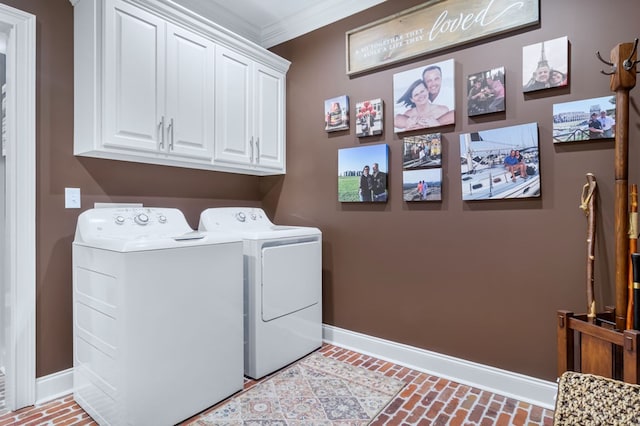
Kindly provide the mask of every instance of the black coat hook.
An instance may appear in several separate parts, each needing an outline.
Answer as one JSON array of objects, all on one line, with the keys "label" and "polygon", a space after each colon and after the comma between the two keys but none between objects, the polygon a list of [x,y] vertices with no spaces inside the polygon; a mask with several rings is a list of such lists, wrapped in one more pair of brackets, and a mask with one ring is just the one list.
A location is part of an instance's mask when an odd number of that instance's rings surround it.
[{"label": "black coat hook", "polygon": [[630,71],[633,67],[634,69],[635,65],[639,63],[640,61],[636,60],[637,61],[632,61],[632,58],[635,53],[637,49],[638,43],[638,38],[634,39],[634,44],[633,49],[628,58],[623,62],[623,66],[625,70]]},{"label": "black coat hook", "polygon": [[616,70],[616,65],[611,62],[604,60],[600,54],[598,50],[596,53],[597,58],[602,62],[607,65],[608,65],[613,68],[612,69],[610,72],[606,72],[603,70],[599,71],[603,74],[606,75],[611,75],[615,74]]}]

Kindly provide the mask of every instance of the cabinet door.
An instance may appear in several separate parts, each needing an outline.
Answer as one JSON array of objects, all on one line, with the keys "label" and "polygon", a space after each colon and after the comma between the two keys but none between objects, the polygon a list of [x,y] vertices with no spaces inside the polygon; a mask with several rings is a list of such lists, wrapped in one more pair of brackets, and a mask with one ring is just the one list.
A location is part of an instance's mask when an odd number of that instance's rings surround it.
[{"label": "cabinet door", "polygon": [[216,71],[215,82],[215,136],[214,163],[231,163],[245,165],[253,164],[254,150],[252,128],[252,103],[250,98],[252,91],[252,81],[251,76],[253,64],[251,60],[221,46],[216,46],[216,54],[215,67]]},{"label": "cabinet door", "polygon": [[165,25],[162,19],[122,1],[114,0],[106,0],[105,23],[104,104],[104,138],[103,143],[105,147],[128,148],[138,151],[157,151],[162,133],[160,125],[164,100]]},{"label": "cabinet door", "polygon": [[167,72],[166,135],[168,154],[209,160],[213,158],[214,126],[214,58],[215,46],[213,42],[174,25],[167,24]]},{"label": "cabinet door", "polygon": [[284,151],[285,143],[285,121],[284,116],[285,112],[284,87],[285,82],[284,75],[267,67],[257,65],[255,75],[255,114],[254,125],[256,164],[258,168],[269,168],[284,171],[285,165]]}]

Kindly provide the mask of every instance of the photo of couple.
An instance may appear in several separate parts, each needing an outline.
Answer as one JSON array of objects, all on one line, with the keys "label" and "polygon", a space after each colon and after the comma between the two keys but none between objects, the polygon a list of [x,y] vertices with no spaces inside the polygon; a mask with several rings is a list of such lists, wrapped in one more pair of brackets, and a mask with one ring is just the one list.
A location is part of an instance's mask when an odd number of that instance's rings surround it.
[{"label": "photo of couple", "polygon": [[560,143],[615,138],[616,114],[616,97],[611,95],[602,97],[586,99],[556,104],[553,105],[553,143]]},{"label": "photo of couple", "polygon": [[467,108],[468,116],[472,116],[503,111],[505,110],[505,89],[504,82],[505,76],[504,67],[500,67],[482,72],[473,74],[468,77],[467,90]]},{"label": "photo of couple", "polygon": [[388,145],[384,144],[338,149],[338,202],[387,202],[388,194],[387,182],[388,170]]},{"label": "photo of couple", "polygon": [[462,134],[460,136],[460,152],[462,195],[464,201],[540,197],[539,145],[537,122]]},{"label": "photo of couple", "polygon": [[454,59],[441,62],[395,74],[393,78],[394,108],[394,124],[395,132],[400,132],[454,124],[455,118],[454,64]]},{"label": "photo of couple", "polygon": [[429,169],[417,169],[403,170],[403,199],[408,202],[429,201],[441,201],[442,197],[442,168],[431,168]]},{"label": "photo of couple", "polygon": [[568,85],[568,39],[567,36],[523,47],[523,92],[529,92]]}]

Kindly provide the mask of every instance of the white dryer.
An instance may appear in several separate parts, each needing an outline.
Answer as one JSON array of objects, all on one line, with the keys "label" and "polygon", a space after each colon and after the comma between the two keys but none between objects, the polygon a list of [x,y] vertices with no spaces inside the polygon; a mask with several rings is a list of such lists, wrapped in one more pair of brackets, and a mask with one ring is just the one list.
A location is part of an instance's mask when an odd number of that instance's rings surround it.
[{"label": "white dryer", "polygon": [[213,232],[229,232],[240,236],[244,242],[244,309],[245,315],[244,330],[245,348],[244,369],[245,375],[257,379],[275,371],[319,348],[322,344],[322,235],[319,229],[311,227],[289,226],[277,226],[272,223],[261,208],[211,208],[201,212],[199,230]]},{"label": "white dryer", "polygon": [[235,235],[194,233],[179,210],[167,208],[99,208],[85,211],[78,218],[73,250],[73,283],[74,399],[101,425],[173,425],[200,412],[243,388],[242,240]]}]

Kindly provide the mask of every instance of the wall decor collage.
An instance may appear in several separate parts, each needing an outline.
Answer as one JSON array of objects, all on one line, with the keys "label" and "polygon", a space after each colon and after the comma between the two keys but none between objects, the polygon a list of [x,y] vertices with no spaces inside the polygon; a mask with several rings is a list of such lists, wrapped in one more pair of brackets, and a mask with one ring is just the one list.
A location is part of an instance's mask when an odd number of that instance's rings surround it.
[{"label": "wall decor collage", "polygon": [[[455,89],[455,62],[450,59],[393,74],[393,124],[395,134],[408,133],[402,139],[402,192],[404,202],[442,201],[442,130],[451,129],[456,120]],[[518,125],[460,134],[460,180],[463,201],[540,197],[541,180],[539,162],[538,123],[527,123]],[[387,144],[338,149],[338,201],[343,202],[386,202],[389,195],[387,184],[389,148]],[[615,137],[615,95],[552,105],[553,144],[604,139]],[[563,87],[569,85],[569,41],[566,36],[522,47],[522,92],[526,93]],[[502,65],[468,74],[464,83],[467,102],[467,117],[493,114],[506,111],[505,88],[506,71]],[[355,110],[357,138],[383,134],[383,102],[380,98],[356,102]],[[349,129],[348,95],[325,100],[325,128],[328,132]]]}]

